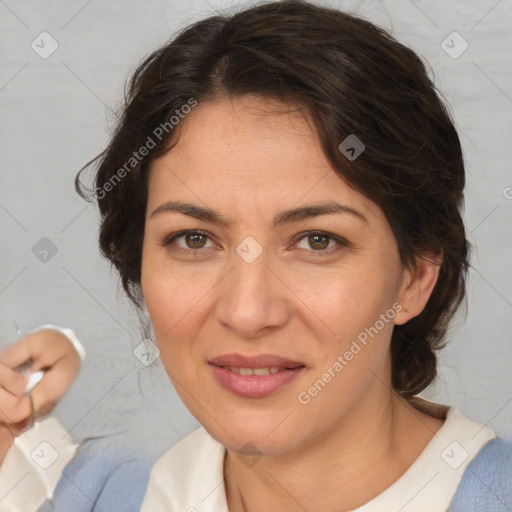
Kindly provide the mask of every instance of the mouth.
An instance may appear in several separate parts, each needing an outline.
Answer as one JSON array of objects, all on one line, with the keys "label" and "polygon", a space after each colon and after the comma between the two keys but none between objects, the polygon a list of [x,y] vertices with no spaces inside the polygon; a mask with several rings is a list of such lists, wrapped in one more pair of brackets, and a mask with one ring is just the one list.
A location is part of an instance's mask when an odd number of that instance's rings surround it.
[{"label": "mouth", "polygon": [[227,390],[239,396],[247,398],[262,398],[277,392],[286,386],[301,374],[307,368],[304,364],[277,356],[265,354],[256,356],[243,356],[236,354],[231,354],[212,359],[208,362],[218,383]]},{"label": "mouth", "polygon": [[220,367],[233,372],[242,375],[253,375],[262,376],[276,373],[281,371],[288,370],[293,370],[299,367],[292,368],[280,367],[268,367],[252,368],[248,368],[228,366],[222,366]]},{"label": "mouth", "polygon": [[261,369],[266,369],[273,370],[272,374],[281,369],[294,369],[301,366],[305,366],[302,362],[285,358],[284,357],[272,354],[244,355],[237,353],[231,353],[215,357],[207,362],[216,366],[223,367],[238,369],[248,370]]}]

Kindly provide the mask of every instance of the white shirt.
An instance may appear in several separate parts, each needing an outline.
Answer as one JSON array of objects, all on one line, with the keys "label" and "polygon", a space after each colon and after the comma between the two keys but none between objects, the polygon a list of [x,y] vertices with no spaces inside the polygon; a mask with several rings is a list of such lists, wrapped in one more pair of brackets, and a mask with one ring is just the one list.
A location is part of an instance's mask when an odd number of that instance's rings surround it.
[{"label": "white shirt", "polygon": [[[467,466],[485,444],[497,436],[492,430],[463,416],[455,407],[448,407],[445,422],[416,460],[398,480],[378,496],[351,512],[446,512]],[[210,436],[204,428],[200,427],[175,445],[158,460],[152,469],[146,494],[140,512],[228,512],[224,483],[223,470],[226,448]]]}]

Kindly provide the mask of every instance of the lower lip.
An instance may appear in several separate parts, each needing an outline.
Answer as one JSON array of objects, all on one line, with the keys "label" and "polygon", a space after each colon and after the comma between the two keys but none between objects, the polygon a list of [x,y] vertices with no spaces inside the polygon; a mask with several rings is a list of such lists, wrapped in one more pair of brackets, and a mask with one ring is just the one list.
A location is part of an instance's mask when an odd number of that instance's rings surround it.
[{"label": "lower lip", "polygon": [[221,367],[210,364],[216,377],[220,384],[233,393],[246,398],[258,398],[265,397],[277,391],[289,383],[299,375],[304,370],[304,366],[293,369],[288,369],[262,376],[254,375],[242,375]]}]

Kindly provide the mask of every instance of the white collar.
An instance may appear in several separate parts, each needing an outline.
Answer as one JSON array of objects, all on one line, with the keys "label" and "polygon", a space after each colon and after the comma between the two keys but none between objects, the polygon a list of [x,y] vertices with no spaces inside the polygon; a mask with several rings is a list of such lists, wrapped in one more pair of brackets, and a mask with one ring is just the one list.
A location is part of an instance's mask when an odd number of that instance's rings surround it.
[{"label": "white collar", "polygon": [[211,512],[228,512],[224,486],[223,469],[226,448],[208,434],[204,427],[200,427],[184,438],[163,455],[155,464],[152,469],[145,497],[141,507],[141,512],[165,512],[172,510]]},{"label": "white collar", "polygon": [[496,434],[490,429],[463,416],[459,410],[449,406],[445,422],[415,461],[403,475],[388,488],[372,500],[351,512],[376,512],[396,510],[403,512],[445,512],[448,508],[462,477],[463,472],[484,445],[492,439],[496,438]]},{"label": "white collar", "polygon": [[[402,512],[446,512],[466,467],[484,445],[497,436],[492,430],[463,416],[455,407],[448,407],[445,422],[416,460],[399,479],[377,497],[351,512],[388,512],[398,509]],[[153,468],[141,512],[162,512],[170,510],[199,510],[203,512],[228,512],[224,483],[223,470],[226,448],[208,434],[205,428],[201,427],[191,433],[162,456]]]}]

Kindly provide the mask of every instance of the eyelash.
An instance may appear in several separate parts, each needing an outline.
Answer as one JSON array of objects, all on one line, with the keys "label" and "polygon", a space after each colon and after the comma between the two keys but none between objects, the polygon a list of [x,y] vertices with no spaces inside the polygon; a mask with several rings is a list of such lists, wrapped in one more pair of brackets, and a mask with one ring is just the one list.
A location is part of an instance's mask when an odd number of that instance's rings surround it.
[{"label": "eyelash", "polygon": [[[299,238],[293,243],[296,245],[304,239],[310,236],[320,236],[329,238],[337,243],[337,245],[328,249],[316,250],[312,249],[309,251],[317,256],[322,256],[326,254],[330,255],[332,251],[336,251],[343,247],[349,247],[351,243],[340,237],[327,232],[319,231],[309,231],[300,234]],[[170,235],[166,237],[162,244],[164,246],[170,246],[178,239],[187,235],[201,235],[211,240],[210,236],[207,232],[200,230],[184,230]],[[174,245],[173,251],[197,254],[199,252],[205,248],[196,249],[185,248]]]}]

